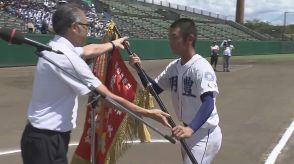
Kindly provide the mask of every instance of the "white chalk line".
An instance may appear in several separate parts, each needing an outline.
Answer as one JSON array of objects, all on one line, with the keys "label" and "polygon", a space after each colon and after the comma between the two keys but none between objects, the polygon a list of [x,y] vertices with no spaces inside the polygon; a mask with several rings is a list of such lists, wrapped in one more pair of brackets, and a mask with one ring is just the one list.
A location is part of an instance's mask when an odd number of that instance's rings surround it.
[{"label": "white chalk line", "polygon": [[281,152],[284,147],[291,136],[293,132],[294,128],[294,119],[288,128],[285,132],[282,137],[269,155],[265,162],[265,164],[274,164],[278,156]]},{"label": "white chalk line", "polygon": [[[281,151],[284,147],[291,136],[294,130],[294,119],[283,135],[276,146],[274,148],[265,161],[265,164],[274,164],[278,156],[281,152]],[[20,153],[22,151],[18,149],[17,149],[15,150],[0,151],[0,156],[3,155],[7,155],[16,153]],[[169,143],[169,141],[165,140],[155,139],[150,142],[152,143]],[[137,144],[142,142],[139,140],[136,140],[132,141],[127,141],[124,143],[128,143]],[[76,146],[78,145],[78,142],[74,142],[69,144],[69,147]]]},{"label": "white chalk line", "polygon": [[[0,156],[4,155],[8,155],[18,153],[22,152],[21,151],[20,149],[16,149],[14,150],[10,150],[0,151]],[[151,143],[169,143],[169,141],[165,140],[157,139],[153,139],[155,140],[151,140]],[[135,140],[133,141],[125,141],[125,143],[132,144],[138,144],[142,142],[139,140]],[[78,145],[78,142],[73,142],[69,144],[69,147],[76,146]]]}]

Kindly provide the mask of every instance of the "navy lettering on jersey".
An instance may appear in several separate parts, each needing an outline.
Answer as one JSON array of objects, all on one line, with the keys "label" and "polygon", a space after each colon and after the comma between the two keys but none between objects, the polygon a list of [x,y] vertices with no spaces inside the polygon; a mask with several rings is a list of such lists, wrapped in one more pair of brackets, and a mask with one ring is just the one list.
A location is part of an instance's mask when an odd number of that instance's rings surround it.
[{"label": "navy lettering on jersey", "polygon": [[192,77],[187,76],[186,78],[185,76],[183,83],[184,81],[184,89],[183,91],[185,92],[181,93],[185,96],[197,97],[195,96],[197,95],[193,95],[192,92],[192,88],[194,81],[190,78]]},{"label": "navy lettering on jersey", "polygon": [[177,86],[178,76],[174,76],[169,78],[171,89],[171,91],[177,92]]}]

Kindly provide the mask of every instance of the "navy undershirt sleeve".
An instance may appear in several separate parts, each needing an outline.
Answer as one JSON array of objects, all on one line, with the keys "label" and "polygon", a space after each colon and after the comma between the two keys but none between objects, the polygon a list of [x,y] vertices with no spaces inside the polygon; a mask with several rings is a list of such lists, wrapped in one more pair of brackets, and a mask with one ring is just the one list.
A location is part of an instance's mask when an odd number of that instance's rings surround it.
[{"label": "navy undershirt sleeve", "polygon": [[[160,94],[163,90],[156,82],[145,73],[146,77],[147,75],[148,80],[152,85],[154,89],[157,94]],[[143,79],[143,74],[142,73],[138,73],[139,76],[141,81],[145,88],[146,88],[147,84],[147,82],[143,80],[144,78]]]},{"label": "navy undershirt sleeve", "polygon": [[205,92],[200,96],[202,103],[199,110],[196,114],[195,116],[191,122],[188,126],[189,127],[195,132],[207,121],[211,114],[214,108],[214,105],[213,92]]}]

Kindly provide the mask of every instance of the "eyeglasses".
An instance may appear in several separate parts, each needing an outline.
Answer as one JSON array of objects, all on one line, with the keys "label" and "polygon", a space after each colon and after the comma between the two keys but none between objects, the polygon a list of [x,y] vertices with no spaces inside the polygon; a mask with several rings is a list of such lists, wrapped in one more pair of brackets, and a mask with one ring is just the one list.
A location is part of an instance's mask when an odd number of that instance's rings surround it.
[{"label": "eyeglasses", "polygon": [[90,24],[88,23],[76,22],[77,24],[85,26],[88,28],[90,27]]}]

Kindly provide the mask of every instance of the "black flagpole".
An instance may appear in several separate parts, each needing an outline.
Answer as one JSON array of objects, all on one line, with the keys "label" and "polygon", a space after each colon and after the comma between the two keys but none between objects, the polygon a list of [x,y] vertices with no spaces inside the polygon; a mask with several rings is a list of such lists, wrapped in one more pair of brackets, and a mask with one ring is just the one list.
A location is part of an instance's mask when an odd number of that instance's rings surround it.
[{"label": "black flagpole", "polygon": [[[156,94],[155,90],[152,85],[148,79],[146,74],[144,70],[143,69],[140,64],[136,63],[135,62],[135,66],[137,70],[138,74],[144,75],[142,77],[142,82],[143,80],[146,85],[147,83],[146,89],[150,90],[149,91],[155,99],[163,112],[169,113],[168,112],[161,99],[157,93]],[[188,146],[184,139],[180,139],[180,142],[182,146],[186,152],[193,164],[198,164],[194,156]],[[124,41],[123,43],[124,47],[130,56],[131,55],[135,55],[130,49],[129,45]],[[176,125],[171,116],[167,118],[169,123],[172,127],[175,127]],[[117,34],[119,37],[120,38],[122,37],[115,24],[113,28],[113,29]]]}]

